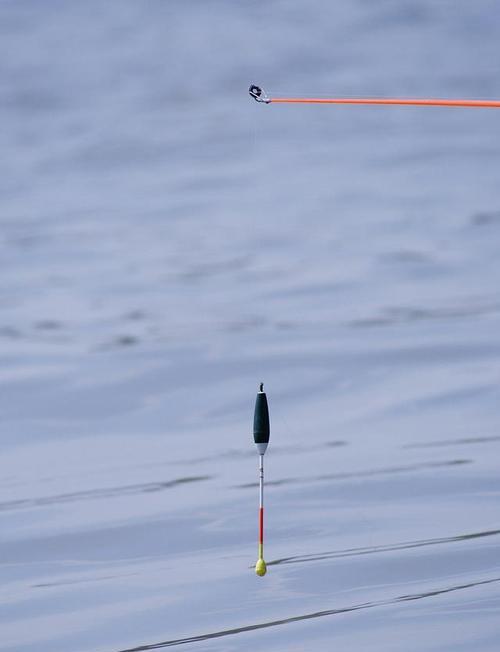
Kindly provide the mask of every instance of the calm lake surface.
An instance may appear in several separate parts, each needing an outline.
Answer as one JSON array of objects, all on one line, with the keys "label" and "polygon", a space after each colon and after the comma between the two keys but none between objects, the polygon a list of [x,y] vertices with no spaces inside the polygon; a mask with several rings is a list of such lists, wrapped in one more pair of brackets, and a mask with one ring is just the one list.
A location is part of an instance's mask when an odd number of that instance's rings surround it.
[{"label": "calm lake surface", "polygon": [[[0,359],[0,650],[12,652],[116,652],[176,648],[196,651],[381,651],[497,652],[500,645],[500,111],[484,110],[257,105],[246,94],[251,81],[278,95],[384,95],[499,98],[499,3],[486,0],[285,1],[173,0],[82,2],[4,0],[0,5]],[[266,458],[266,578],[253,573],[257,552],[258,461],[252,440],[253,405],[259,381],[264,381],[271,409],[271,443]]]}]

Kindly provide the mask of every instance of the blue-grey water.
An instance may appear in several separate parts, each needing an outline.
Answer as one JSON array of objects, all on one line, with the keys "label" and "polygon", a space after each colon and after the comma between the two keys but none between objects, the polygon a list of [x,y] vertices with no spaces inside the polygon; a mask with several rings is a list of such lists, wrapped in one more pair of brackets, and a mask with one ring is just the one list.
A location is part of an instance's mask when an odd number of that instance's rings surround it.
[{"label": "blue-grey water", "polygon": [[[384,95],[499,98],[500,8],[493,0],[307,0],[163,0],[88,2],[4,0],[0,4],[0,520],[0,650],[12,652],[113,652],[174,647],[193,651],[306,650],[498,652],[500,641],[500,111],[482,110],[258,105],[246,95],[253,81],[277,95]],[[257,458],[251,432],[254,397],[260,380],[266,382],[273,430],[266,460],[266,578],[256,578],[252,568],[257,555]]]}]

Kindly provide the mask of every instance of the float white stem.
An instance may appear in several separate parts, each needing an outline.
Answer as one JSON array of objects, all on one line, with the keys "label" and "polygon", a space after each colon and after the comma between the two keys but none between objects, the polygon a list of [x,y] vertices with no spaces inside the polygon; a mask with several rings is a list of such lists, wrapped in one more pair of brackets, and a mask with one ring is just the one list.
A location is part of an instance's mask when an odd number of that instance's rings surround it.
[{"label": "float white stem", "polygon": [[263,532],[264,498],[264,456],[259,454],[259,485],[260,489],[259,500],[259,558],[263,558],[263,538],[264,540]]},{"label": "float white stem", "polygon": [[259,453],[259,535],[258,554],[258,558],[255,569],[258,576],[264,576],[267,570],[263,555],[264,529],[264,455]]}]

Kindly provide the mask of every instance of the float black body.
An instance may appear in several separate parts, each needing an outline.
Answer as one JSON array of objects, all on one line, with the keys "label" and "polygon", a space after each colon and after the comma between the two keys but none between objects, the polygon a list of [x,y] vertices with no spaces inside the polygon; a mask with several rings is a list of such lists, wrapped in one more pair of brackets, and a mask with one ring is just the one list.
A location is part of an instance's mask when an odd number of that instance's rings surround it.
[{"label": "float black body", "polygon": [[267,399],[265,392],[263,390],[263,385],[261,384],[259,393],[257,394],[254,415],[254,424],[253,428],[254,440],[256,444],[267,444],[269,441],[270,432],[269,413]]}]

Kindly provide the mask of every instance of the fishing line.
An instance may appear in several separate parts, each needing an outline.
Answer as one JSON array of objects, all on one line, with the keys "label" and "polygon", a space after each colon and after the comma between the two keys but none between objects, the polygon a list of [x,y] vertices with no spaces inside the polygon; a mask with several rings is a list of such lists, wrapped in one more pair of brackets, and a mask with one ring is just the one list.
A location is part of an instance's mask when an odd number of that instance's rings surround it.
[{"label": "fishing line", "polygon": [[462,99],[428,98],[400,98],[396,97],[378,98],[360,98],[338,97],[330,98],[308,97],[270,97],[259,86],[252,84],[249,89],[249,93],[258,103],[273,104],[321,104],[344,105],[388,105],[411,106],[449,107],[472,108],[500,108],[500,100]]}]

